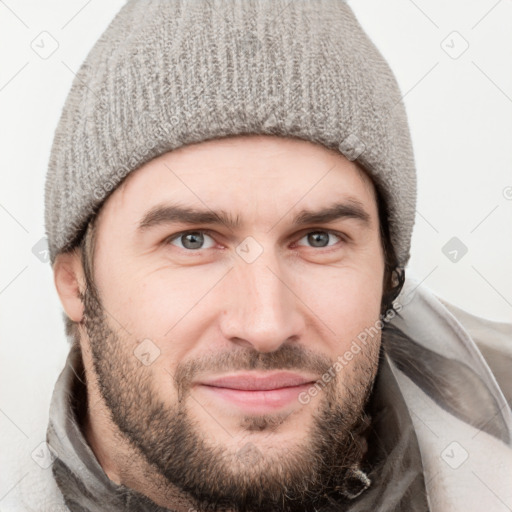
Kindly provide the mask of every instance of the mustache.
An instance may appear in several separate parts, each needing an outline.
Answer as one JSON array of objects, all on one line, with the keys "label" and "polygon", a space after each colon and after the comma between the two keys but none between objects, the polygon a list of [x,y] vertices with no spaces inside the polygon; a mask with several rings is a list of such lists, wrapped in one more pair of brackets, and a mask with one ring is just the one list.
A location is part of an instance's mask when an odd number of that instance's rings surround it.
[{"label": "mustache", "polygon": [[178,365],[174,376],[174,380],[180,396],[189,390],[193,381],[197,375],[224,373],[236,371],[263,370],[290,370],[310,372],[321,375],[327,372],[334,362],[325,355],[319,354],[302,346],[294,344],[284,344],[275,351],[271,352],[262,352],[249,348],[239,348],[219,353],[206,355],[192,360],[183,362]]}]

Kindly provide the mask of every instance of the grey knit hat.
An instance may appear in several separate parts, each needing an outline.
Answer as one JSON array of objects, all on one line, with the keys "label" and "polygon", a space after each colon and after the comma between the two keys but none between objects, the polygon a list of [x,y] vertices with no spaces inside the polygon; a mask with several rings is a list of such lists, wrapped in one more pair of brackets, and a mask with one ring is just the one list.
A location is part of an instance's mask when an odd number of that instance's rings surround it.
[{"label": "grey knit hat", "polygon": [[339,0],[131,0],[123,7],[92,49],[77,74],[65,104],[55,135],[45,187],[45,222],[52,265],[57,254],[72,249],[82,236],[88,222],[98,211],[104,201],[128,174],[155,157],[184,145],[230,135],[253,133],[295,137],[319,143],[357,161],[371,176],[387,203],[391,240],[401,267],[408,262],[416,201],[416,175],[407,119],[396,80],[387,63],[362,29],[346,1]]}]

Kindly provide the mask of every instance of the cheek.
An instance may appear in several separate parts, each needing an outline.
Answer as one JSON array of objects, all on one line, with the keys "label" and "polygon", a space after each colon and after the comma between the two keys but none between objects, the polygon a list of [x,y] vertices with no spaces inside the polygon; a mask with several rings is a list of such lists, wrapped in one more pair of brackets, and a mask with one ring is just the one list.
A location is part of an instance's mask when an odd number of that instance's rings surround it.
[{"label": "cheek", "polygon": [[373,323],[379,318],[383,291],[384,262],[379,243],[376,240],[371,250],[366,253],[361,255],[361,263],[352,267],[343,280],[344,282],[344,289],[342,293],[346,310],[354,318],[358,318],[362,323],[369,322]]},{"label": "cheek", "polygon": [[329,337],[334,339],[340,350],[363,330],[372,325],[379,319],[382,293],[383,266],[377,262],[374,266],[347,265],[342,268],[330,269],[320,268],[302,282],[300,296],[306,298],[305,302],[317,315],[324,325],[329,326]]},{"label": "cheek", "polygon": [[151,366],[153,378],[158,385],[164,385],[178,362],[182,360],[194,347],[201,336],[201,330],[205,325],[198,316],[199,307],[206,307],[201,300],[219,278],[210,272],[202,276],[197,276],[191,281],[190,274],[171,269],[158,270],[151,273],[123,265],[122,270],[113,268],[103,274],[102,287],[103,304],[112,318],[116,329],[120,331],[125,339],[126,350],[136,353],[149,353],[151,357],[157,356]]}]

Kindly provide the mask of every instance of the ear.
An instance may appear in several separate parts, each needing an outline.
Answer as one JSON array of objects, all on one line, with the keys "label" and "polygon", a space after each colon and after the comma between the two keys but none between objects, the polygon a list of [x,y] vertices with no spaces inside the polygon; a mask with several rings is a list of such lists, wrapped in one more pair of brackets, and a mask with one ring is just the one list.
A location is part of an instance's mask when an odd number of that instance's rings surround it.
[{"label": "ear", "polygon": [[83,315],[83,304],[79,294],[84,294],[85,286],[85,277],[83,271],[79,249],[71,252],[57,254],[53,267],[55,286],[63,307],[68,317],[75,322],[81,322]]}]

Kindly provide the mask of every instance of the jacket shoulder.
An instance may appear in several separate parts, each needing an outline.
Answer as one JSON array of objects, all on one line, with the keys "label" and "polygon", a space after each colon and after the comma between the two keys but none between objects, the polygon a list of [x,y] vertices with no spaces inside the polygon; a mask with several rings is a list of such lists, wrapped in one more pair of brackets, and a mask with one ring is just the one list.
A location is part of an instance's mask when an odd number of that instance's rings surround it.
[{"label": "jacket shoulder", "polygon": [[474,315],[450,303],[441,297],[435,296],[457,320],[471,337],[477,346],[496,379],[508,403],[512,405],[512,323],[500,322],[492,321],[485,318]]}]

